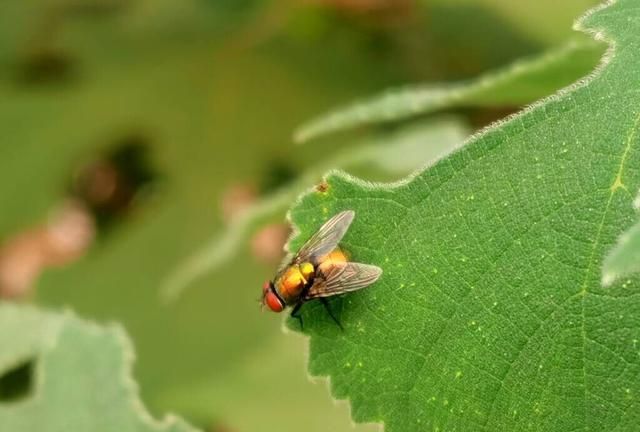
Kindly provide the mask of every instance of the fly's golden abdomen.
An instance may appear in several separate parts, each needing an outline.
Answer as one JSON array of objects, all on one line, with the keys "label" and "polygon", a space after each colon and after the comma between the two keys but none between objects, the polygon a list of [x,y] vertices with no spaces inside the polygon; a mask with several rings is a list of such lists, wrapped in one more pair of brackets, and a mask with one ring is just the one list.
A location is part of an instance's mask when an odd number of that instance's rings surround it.
[{"label": "fly's golden abdomen", "polygon": [[348,258],[344,252],[339,249],[336,249],[319,260],[320,263],[318,267],[320,270],[326,273],[329,269],[331,267],[337,264],[347,262]]}]

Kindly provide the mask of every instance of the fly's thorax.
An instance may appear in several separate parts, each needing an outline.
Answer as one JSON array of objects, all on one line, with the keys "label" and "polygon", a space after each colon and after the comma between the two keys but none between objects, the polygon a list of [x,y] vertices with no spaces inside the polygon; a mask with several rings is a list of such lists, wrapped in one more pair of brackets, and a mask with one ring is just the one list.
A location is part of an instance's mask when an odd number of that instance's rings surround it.
[{"label": "fly's thorax", "polygon": [[285,301],[288,304],[294,303],[300,296],[307,285],[313,278],[315,274],[315,267],[309,262],[293,265],[288,267],[276,283],[276,287],[280,295]]},{"label": "fly's thorax", "polygon": [[300,272],[305,280],[308,281],[313,278],[315,270],[314,265],[309,262],[305,262],[301,264],[300,263],[299,268]]}]

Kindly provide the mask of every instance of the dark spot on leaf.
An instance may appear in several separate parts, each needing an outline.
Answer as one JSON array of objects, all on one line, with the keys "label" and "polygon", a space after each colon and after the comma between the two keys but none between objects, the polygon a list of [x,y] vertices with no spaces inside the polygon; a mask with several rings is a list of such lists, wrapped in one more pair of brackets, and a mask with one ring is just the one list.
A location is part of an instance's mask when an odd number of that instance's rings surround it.
[{"label": "dark spot on leaf", "polygon": [[34,360],[28,360],[1,375],[0,376],[0,403],[11,402],[24,399],[32,394],[33,388]]},{"label": "dark spot on leaf", "polygon": [[322,181],[322,182],[316,185],[316,191],[320,193],[326,193],[329,189],[330,186],[329,185],[326,181]]}]

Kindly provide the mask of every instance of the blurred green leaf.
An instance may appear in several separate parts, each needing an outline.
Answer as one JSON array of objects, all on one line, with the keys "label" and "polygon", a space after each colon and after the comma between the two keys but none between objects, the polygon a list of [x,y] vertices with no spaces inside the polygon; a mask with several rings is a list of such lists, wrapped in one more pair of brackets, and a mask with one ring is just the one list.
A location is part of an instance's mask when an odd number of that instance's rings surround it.
[{"label": "blurred green leaf", "polygon": [[115,431],[196,431],[184,422],[173,417],[167,417],[161,422],[152,419],[138,398],[137,388],[131,377],[132,350],[124,333],[119,327],[101,327],[66,314],[46,313],[31,307],[24,307],[2,304],[0,310],[0,375],[25,361],[36,362],[33,387],[23,399],[6,403],[0,402],[0,422],[4,431]]},{"label": "blurred green leaf", "polygon": [[[603,285],[608,286],[620,278],[636,273],[640,270],[640,223],[637,223],[619,237],[617,242],[607,255],[603,263],[602,276]],[[638,209],[640,202],[640,196],[634,202],[634,208]]]},{"label": "blurred green leaf", "polygon": [[388,134],[376,136],[340,153],[332,158],[322,161],[311,167],[298,179],[272,194],[265,196],[235,219],[231,223],[222,233],[215,237],[202,249],[186,260],[169,276],[162,293],[165,301],[175,301],[189,285],[206,274],[217,271],[229,261],[239,251],[255,228],[267,218],[279,212],[284,213],[284,209],[304,190],[317,183],[323,173],[330,169],[342,168],[359,165],[376,166],[389,173],[405,175],[450,153],[460,146],[469,132],[458,119],[441,119],[436,121],[428,122]]},{"label": "blurred green leaf", "polygon": [[[360,422],[383,422],[388,432],[424,430],[636,430],[640,420],[640,348],[640,277],[604,289],[600,283],[601,261],[620,233],[637,221],[629,191],[640,189],[640,93],[636,90],[640,75],[640,11],[635,0],[619,0],[593,11],[579,22],[579,27],[612,44],[607,63],[590,79],[543,102],[480,135],[456,153],[401,183],[373,186],[336,173],[327,177],[328,193],[308,193],[291,209],[291,217],[301,233],[289,245],[295,251],[331,215],[349,208],[357,215],[343,242],[355,260],[380,266],[385,272],[376,284],[357,292],[329,300],[345,329],[341,332],[318,301],[303,306],[304,332],[310,335],[310,373],[330,377],[332,395],[351,400],[353,418]],[[288,326],[298,328],[297,320],[289,319]]]},{"label": "blurred green leaf", "polygon": [[343,109],[335,110],[303,124],[295,133],[295,141],[304,142],[323,135],[368,124],[396,121],[449,108],[465,106],[499,107],[524,105],[549,94],[556,90],[573,82],[589,73],[598,62],[603,52],[603,47],[592,40],[574,39],[562,46],[536,57],[519,61],[505,68],[491,72],[471,81],[455,84],[409,86],[403,89],[391,90]]},{"label": "blurred green leaf", "polygon": [[[344,424],[344,418],[349,418],[349,408],[347,403],[337,404],[326,396],[327,383],[317,382],[311,384],[306,370],[306,358],[304,354],[306,342],[303,337],[285,337],[278,331],[278,337],[272,338],[266,345],[258,347],[254,350],[226,374],[212,373],[203,376],[195,382],[186,382],[160,395],[160,406],[170,406],[188,416],[198,418],[199,413],[210,411],[224,422],[231,422],[237,430],[246,431],[278,430],[274,425],[264,423],[275,421],[286,412],[287,422],[307,431],[357,430],[363,432],[379,431],[378,425],[358,425],[357,429]],[[291,390],[304,389],[304,394]],[[250,387],[250,392],[243,391]]]}]

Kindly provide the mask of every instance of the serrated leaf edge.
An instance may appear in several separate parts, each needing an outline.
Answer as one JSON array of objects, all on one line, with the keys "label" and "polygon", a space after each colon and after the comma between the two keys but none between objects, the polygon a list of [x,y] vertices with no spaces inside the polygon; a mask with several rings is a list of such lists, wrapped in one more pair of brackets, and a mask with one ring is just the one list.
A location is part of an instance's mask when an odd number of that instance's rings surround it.
[{"label": "serrated leaf edge", "polygon": [[[77,323],[83,331],[97,335],[112,334],[121,348],[120,356],[121,364],[121,382],[127,394],[128,404],[131,408],[133,413],[139,417],[144,423],[154,428],[169,428],[178,424],[188,428],[192,432],[199,432],[199,430],[193,427],[172,413],[165,414],[160,420],[155,419],[146,408],[140,396],[139,386],[133,377],[133,364],[135,360],[135,352],[131,341],[122,325],[118,323],[112,323],[101,325],[96,322],[79,317],[71,309],[64,309],[59,312],[46,311],[30,305],[24,305],[18,306],[5,304],[0,307],[13,309],[15,311],[24,310],[47,319],[56,319],[59,325],[45,340],[45,346],[30,354],[36,357],[36,363],[33,395],[29,400],[42,400],[42,390],[45,380],[45,373],[42,357],[58,347],[60,336],[66,325]],[[15,364],[8,363],[0,366],[3,371],[25,360],[23,352],[15,356]],[[24,401],[16,401],[4,404],[8,409],[13,405],[24,403]]]}]

